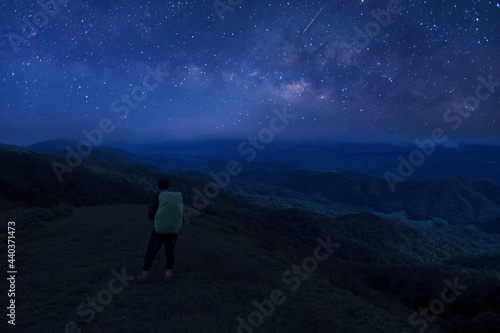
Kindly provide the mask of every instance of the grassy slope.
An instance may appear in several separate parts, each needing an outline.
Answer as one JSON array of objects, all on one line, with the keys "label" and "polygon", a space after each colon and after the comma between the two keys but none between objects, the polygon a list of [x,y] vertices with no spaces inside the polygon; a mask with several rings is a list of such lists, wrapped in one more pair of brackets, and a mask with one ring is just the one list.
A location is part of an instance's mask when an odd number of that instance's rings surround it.
[{"label": "grassy slope", "polygon": [[268,299],[271,291],[279,287],[288,298],[263,324],[256,332],[388,332],[401,333],[407,324],[406,318],[400,319],[333,285],[321,272],[327,264],[322,262],[317,272],[313,274],[293,293],[281,280],[281,275],[295,263],[299,263],[309,254],[291,251],[294,246],[281,243],[280,248],[272,248],[267,240],[254,226],[203,214],[193,219],[191,224],[184,226],[179,236],[174,276],[175,280],[169,285],[162,282],[164,260],[163,249],[155,260],[151,274],[152,282],[145,284],[131,283],[113,297],[113,302],[107,306],[88,324],[83,321],[89,316],[79,316],[76,311],[78,305],[97,295],[113,279],[112,268],[120,272],[124,267],[128,274],[139,274],[149,235],[149,224],[145,218],[145,207],[136,205],[77,207],[72,215],[49,223],[39,224],[35,230],[23,229],[17,232],[17,264],[19,272],[17,284],[18,315],[16,328],[24,332],[63,332],[67,322],[76,321],[83,332],[236,332],[238,315],[245,318],[254,310],[253,301]]}]

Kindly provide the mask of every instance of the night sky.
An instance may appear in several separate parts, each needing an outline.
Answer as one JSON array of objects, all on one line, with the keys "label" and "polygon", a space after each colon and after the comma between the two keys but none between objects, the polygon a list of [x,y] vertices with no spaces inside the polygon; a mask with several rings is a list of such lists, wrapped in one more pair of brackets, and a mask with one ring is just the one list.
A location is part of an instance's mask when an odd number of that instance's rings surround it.
[{"label": "night sky", "polygon": [[104,133],[103,144],[121,141],[134,142],[218,138],[244,139],[269,126],[275,108],[297,116],[278,135],[283,138],[312,138],[360,141],[409,141],[430,137],[434,128],[442,128],[453,142],[470,141],[500,144],[500,3],[496,1],[437,1],[403,1],[397,6],[388,1],[355,0],[351,1],[293,1],[221,0],[217,10],[212,1],[93,1],[59,0],[63,4],[42,6],[36,0],[1,0],[0,5],[0,92],[0,142],[24,145],[51,139],[85,140],[82,131],[98,128],[102,119],[110,119],[114,130]]}]

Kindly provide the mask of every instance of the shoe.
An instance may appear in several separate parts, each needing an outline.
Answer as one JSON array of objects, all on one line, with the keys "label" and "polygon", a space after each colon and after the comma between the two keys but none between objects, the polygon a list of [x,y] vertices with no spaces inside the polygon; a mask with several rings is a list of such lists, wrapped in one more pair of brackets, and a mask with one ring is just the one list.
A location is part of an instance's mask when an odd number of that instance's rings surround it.
[{"label": "shoe", "polygon": [[145,283],[149,280],[148,279],[143,277],[142,275],[138,275],[136,278],[136,280],[140,282]]}]

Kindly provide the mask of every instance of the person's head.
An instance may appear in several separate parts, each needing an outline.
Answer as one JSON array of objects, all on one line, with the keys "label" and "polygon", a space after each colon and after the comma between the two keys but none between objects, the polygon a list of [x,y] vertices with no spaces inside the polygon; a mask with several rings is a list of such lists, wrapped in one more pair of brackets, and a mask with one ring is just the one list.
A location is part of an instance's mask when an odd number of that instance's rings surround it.
[{"label": "person's head", "polygon": [[165,178],[162,178],[158,180],[157,184],[159,189],[162,190],[167,190],[169,187],[169,180]]}]

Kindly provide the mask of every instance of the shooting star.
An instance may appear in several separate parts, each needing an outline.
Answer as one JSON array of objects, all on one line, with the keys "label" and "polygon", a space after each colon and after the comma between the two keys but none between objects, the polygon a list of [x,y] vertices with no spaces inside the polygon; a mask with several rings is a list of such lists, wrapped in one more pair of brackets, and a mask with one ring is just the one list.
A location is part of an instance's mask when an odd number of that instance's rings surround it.
[{"label": "shooting star", "polygon": [[309,24],[304,30],[303,33],[305,33],[308,29],[318,16],[321,12],[323,9],[322,7],[320,10],[312,20]]}]

